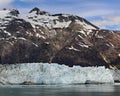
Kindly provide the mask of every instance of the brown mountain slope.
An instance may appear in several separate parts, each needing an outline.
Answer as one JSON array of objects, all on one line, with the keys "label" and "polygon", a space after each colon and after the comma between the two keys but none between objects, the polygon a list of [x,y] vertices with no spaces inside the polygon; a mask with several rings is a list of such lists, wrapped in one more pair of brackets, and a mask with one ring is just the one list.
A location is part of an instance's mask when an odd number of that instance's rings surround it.
[{"label": "brown mountain slope", "polygon": [[37,8],[33,8],[28,14],[20,14],[19,11],[12,9],[14,10],[1,10],[0,13],[5,15],[0,16],[0,63],[3,64],[22,63],[43,62],[65,64],[69,66],[77,65],[84,66],[105,66],[109,67],[110,65],[119,67],[120,59],[120,33],[116,31],[104,30],[100,29],[83,18],[80,17],[67,14],[49,14],[48,12],[42,11]]}]

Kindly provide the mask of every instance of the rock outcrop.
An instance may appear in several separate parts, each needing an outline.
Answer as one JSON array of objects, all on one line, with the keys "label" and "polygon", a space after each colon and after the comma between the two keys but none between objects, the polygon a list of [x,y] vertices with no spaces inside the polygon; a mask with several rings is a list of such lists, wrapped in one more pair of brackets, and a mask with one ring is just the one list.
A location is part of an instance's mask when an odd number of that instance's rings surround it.
[{"label": "rock outcrop", "polygon": [[41,11],[41,10],[37,8],[33,8],[29,13],[25,14],[20,14],[18,10],[1,10],[0,13],[0,63],[2,64],[27,63],[40,62],[55,63],[64,64],[70,66],[76,65],[83,66],[107,66],[105,67],[113,66],[117,66],[119,69],[120,59],[120,34],[118,31],[114,31],[101,29],[94,25],[89,22],[83,18],[77,16],[66,14],[51,14],[45,11]]}]

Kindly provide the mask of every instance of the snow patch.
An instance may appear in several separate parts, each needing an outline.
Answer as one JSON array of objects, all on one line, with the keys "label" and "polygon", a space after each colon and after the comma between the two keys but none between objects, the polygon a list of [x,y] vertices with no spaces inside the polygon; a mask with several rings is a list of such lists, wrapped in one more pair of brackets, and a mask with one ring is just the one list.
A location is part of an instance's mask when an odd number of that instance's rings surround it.
[{"label": "snow patch", "polygon": [[78,35],[79,38],[84,38],[80,35]]},{"label": "snow patch", "polygon": [[70,50],[79,51],[81,51],[77,49],[72,46],[68,48]]},{"label": "snow patch", "polygon": [[26,31],[26,34],[30,35],[28,36],[32,36],[34,35],[30,32]]},{"label": "snow patch", "polygon": [[115,47],[110,41],[109,44],[111,47]]},{"label": "snow patch", "polygon": [[87,33],[87,35],[90,35],[91,32],[92,34],[92,30],[88,30]]},{"label": "snow patch", "polygon": [[62,14],[63,17],[68,17],[70,15],[68,14]]},{"label": "snow patch", "polygon": [[17,39],[26,40],[25,38],[21,37],[20,37]]},{"label": "snow patch", "polygon": [[64,21],[65,22],[60,22],[58,16],[54,16],[42,15],[37,15],[34,13],[31,13],[27,14],[23,14],[19,15],[20,18],[24,18],[26,21],[31,23],[33,28],[37,27],[35,26],[37,25],[42,26],[46,28],[47,26],[49,29],[56,28],[67,28],[71,22],[71,21],[66,22]]},{"label": "snow patch", "polygon": [[103,39],[105,37],[98,35],[97,38]]},{"label": "snow patch", "polygon": [[75,20],[76,23],[82,26],[87,29],[97,29],[91,25],[86,23],[86,21],[85,23],[83,19],[82,23],[80,20]]},{"label": "snow patch", "polygon": [[36,33],[36,37],[46,39],[46,38],[38,33]]},{"label": "snow patch", "polygon": [[120,53],[118,55],[120,58]]},{"label": "snow patch", "polygon": [[66,22],[64,21],[65,22],[56,21],[56,24],[52,26],[54,27],[52,28],[65,28],[69,27],[69,26],[71,22],[71,21]]},{"label": "snow patch", "polygon": [[32,43],[33,45],[37,47],[40,47],[38,45],[33,42]]},{"label": "snow patch", "polygon": [[32,13],[27,14],[23,14],[19,15],[19,18],[24,18],[26,21],[31,23],[33,28],[37,27],[35,26],[37,25],[45,27],[52,28],[50,27],[54,24],[53,21],[54,20],[58,19],[58,16],[54,16],[40,15],[36,15],[36,14],[32,12]]},{"label": "snow patch", "polygon": [[89,48],[89,46],[84,44],[78,44],[82,47]]},{"label": "snow patch", "polygon": [[5,18],[3,17],[8,16],[10,11],[8,10],[0,10],[0,18]]},{"label": "snow patch", "polygon": [[78,32],[80,32],[80,33],[86,36],[86,32],[82,30]]},{"label": "snow patch", "polygon": [[9,36],[11,36],[11,33],[10,33],[5,30],[4,33],[5,33]]}]

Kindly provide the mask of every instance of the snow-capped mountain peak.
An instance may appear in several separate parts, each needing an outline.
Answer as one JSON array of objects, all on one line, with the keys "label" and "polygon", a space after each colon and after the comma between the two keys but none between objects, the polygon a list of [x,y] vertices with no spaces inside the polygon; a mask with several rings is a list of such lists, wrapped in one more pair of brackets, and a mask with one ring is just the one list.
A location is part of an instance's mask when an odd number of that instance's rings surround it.
[{"label": "snow-capped mountain peak", "polygon": [[[117,32],[106,30],[102,30],[97,27],[83,18],[75,15],[65,14],[50,14],[37,8],[33,8],[29,13],[22,14],[24,13],[19,13],[19,11],[15,9],[10,10],[6,9],[0,11],[0,63],[4,64],[5,63],[12,63],[43,62],[51,63],[52,62],[61,64],[65,64],[69,66],[77,65],[86,66],[96,66],[103,65],[108,67],[110,65],[108,64],[113,64],[119,61],[120,47],[119,49],[120,41],[120,34]],[[113,54],[114,58],[112,59]]]}]

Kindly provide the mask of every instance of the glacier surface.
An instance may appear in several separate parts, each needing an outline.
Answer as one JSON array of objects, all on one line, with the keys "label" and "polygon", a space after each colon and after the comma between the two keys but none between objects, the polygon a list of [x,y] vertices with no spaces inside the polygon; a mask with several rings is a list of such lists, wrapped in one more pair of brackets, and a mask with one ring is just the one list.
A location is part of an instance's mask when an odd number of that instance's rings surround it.
[{"label": "glacier surface", "polygon": [[89,82],[106,83],[114,83],[113,77],[110,70],[105,68],[106,67],[84,67],[76,66],[70,67],[63,65],[59,65],[54,63],[50,64],[46,63],[25,63],[23,64],[19,64],[5,65],[1,65],[0,68],[0,83],[3,84],[20,84],[24,82],[30,82],[38,84],[73,84],[84,83],[82,84]]}]

